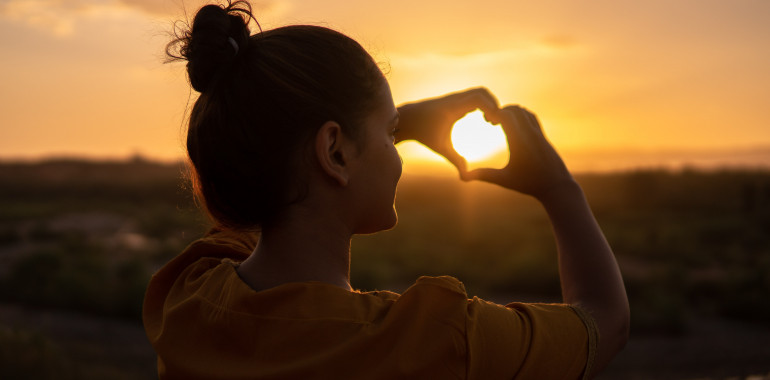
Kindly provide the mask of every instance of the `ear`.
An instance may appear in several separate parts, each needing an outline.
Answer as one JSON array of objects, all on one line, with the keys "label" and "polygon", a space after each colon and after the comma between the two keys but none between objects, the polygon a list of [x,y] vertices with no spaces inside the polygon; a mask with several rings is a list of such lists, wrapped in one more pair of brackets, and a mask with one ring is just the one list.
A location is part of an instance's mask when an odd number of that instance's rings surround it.
[{"label": "ear", "polygon": [[352,142],[343,135],[340,125],[336,122],[332,121],[328,121],[319,128],[315,138],[315,154],[322,171],[332,180],[342,186],[347,186],[349,179],[349,154],[348,145]]}]

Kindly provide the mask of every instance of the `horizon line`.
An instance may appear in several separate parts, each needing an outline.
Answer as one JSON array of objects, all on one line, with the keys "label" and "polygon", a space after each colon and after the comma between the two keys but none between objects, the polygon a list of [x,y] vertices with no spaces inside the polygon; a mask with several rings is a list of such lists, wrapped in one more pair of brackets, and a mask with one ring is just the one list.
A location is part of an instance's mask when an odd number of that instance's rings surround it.
[{"label": "horizon line", "polygon": [[[648,170],[662,170],[671,171],[696,170],[710,171],[727,170],[770,170],[770,144],[756,147],[732,148],[599,148],[561,149],[561,156],[572,173],[577,174],[608,173]],[[150,155],[138,151],[127,155],[53,154],[26,157],[0,156],[0,165],[17,164],[41,164],[55,162],[122,163],[139,162],[165,165],[184,164],[188,159],[181,155],[172,158]],[[404,162],[404,174],[450,176],[456,175],[456,169],[439,155],[432,157],[415,157]]]}]

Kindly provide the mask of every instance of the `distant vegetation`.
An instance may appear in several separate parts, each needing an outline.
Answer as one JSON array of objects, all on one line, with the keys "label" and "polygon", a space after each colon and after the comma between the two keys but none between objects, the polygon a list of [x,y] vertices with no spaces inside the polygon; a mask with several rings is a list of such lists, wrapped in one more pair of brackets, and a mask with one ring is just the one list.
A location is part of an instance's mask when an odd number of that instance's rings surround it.
[{"label": "distant vegetation", "polygon": [[[198,211],[183,179],[183,166],[137,161],[125,162],[52,161],[32,164],[0,163],[0,302],[78,310],[139,321],[144,288],[152,273],[208,229],[208,220]],[[698,314],[765,323],[770,317],[770,175],[769,171],[678,171],[649,170],[610,174],[582,175],[578,177],[609,240],[619,258],[631,300],[634,333],[686,333],[688,317]],[[559,289],[555,248],[546,216],[535,200],[482,183],[463,183],[453,178],[416,177],[407,174],[402,180],[397,198],[400,223],[395,230],[354,239],[352,277],[353,285],[362,289],[403,289],[421,275],[453,274],[465,283],[470,295],[478,295],[499,302],[522,300],[559,301]]]},{"label": "distant vegetation", "polygon": [[56,379],[65,380],[82,378],[76,367],[59,348],[54,345],[44,336],[38,333],[14,330],[6,330],[0,329],[0,377],[4,379]]},{"label": "distant vegetation", "polygon": [[[770,171],[681,171],[647,170],[610,174],[587,174],[578,176],[598,219],[620,262],[631,301],[633,333],[657,333],[676,334],[686,332],[688,318],[697,314],[733,318],[767,324],[770,319],[770,213]],[[559,286],[554,242],[545,213],[534,200],[482,183],[461,183],[453,179],[404,178],[397,199],[400,221],[397,229],[382,234],[358,238],[354,245],[353,269],[354,283],[369,288],[390,284],[407,284],[420,274],[452,274],[463,280],[470,293],[505,302],[516,300],[559,300]]]},{"label": "distant vegetation", "polygon": [[139,319],[144,290],[152,272],[183,249],[191,241],[205,232],[209,224],[196,208],[189,191],[182,186],[182,165],[165,165],[141,161],[127,162],[108,162],[55,161],[36,164],[0,164],[0,263],[0,296],[3,301],[40,306],[74,309],[100,314]]}]

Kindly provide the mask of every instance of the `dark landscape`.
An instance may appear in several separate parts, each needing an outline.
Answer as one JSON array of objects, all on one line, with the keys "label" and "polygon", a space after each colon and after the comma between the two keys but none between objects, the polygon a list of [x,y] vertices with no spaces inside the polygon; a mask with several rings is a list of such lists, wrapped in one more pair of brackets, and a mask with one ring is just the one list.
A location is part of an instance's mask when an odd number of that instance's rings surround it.
[{"label": "dark landscape", "polygon": [[[138,158],[128,161],[49,160],[34,163],[0,162],[0,379],[131,379],[155,377],[155,357],[141,326],[141,302],[150,275],[210,227],[210,222],[200,213],[184,180],[184,165],[156,163]],[[599,378],[604,379],[770,379],[770,235],[770,170],[685,168],[680,170],[648,169],[577,176],[616,255],[624,275],[632,309],[632,337],[626,349]],[[400,222],[394,230],[353,239],[352,285],[363,290],[387,289],[401,292],[420,275],[453,275],[465,283],[468,293],[502,303],[516,301],[559,302],[559,288],[555,246],[545,213],[533,199],[481,183],[464,183],[452,177],[420,176],[407,172],[402,179],[396,201]]]}]

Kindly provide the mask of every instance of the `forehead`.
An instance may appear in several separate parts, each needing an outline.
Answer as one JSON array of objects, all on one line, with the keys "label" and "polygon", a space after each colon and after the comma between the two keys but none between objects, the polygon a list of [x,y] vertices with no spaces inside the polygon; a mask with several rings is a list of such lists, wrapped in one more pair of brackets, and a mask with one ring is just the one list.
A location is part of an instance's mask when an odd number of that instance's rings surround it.
[{"label": "forehead", "polygon": [[369,119],[377,119],[388,118],[384,121],[390,121],[393,117],[398,115],[398,112],[393,100],[391,90],[388,82],[383,77],[382,83],[376,97],[373,109]]}]

